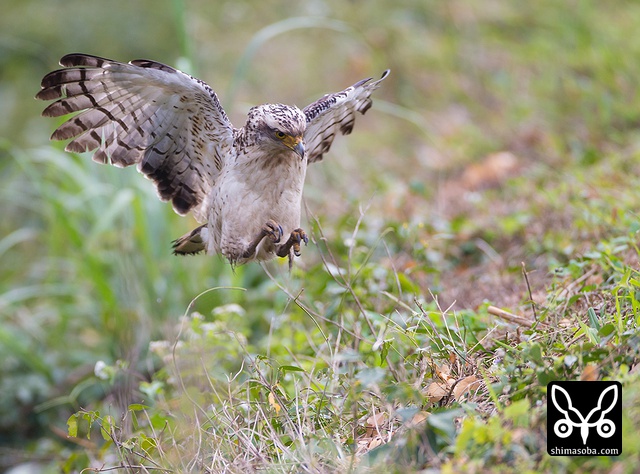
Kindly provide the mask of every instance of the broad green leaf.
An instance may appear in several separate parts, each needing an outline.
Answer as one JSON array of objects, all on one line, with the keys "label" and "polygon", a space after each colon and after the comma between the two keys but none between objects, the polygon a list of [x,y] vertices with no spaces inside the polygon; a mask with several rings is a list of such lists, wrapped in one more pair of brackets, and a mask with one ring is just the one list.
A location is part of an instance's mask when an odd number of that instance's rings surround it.
[{"label": "broad green leaf", "polygon": [[78,415],[77,413],[70,416],[67,421],[68,431],[68,435],[71,437],[77,437],[78,429],[78,425],[77,418],[78,420]]},{"label": "broad green leaf", "polygon": [[114,420],[112,416],[110,415],[106,415],[102,420],[102,426],[101,433],[103,438],[107,441],[111,439],[111,438],[110,434],[115,426]]}]

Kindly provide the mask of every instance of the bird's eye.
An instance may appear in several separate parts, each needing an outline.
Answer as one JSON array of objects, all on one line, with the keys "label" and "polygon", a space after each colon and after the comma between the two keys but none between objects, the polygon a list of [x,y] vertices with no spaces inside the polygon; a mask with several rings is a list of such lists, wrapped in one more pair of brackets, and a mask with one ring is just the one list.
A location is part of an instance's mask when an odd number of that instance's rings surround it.
[{"label": "bird's eye", "polygon": [[279,131],[275,131],[275,136],[280,139],[284,139],[286,136],[286,134],[281,131],[277,130]]}]

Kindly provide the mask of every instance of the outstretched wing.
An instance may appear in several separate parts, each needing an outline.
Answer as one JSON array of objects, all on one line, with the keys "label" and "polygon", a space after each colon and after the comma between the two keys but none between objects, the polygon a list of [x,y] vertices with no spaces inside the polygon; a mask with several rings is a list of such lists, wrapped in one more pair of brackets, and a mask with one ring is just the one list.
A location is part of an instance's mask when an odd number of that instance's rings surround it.
[{"label": "outstretched wing", "polygon": [[171,201],[175,211],[182,216],[192,210],[197,220],[206,220],[207,214],[204,203],[232,143],[232,127],[213,90],[203,82],[164,64],[146,60],[136,60],[127,64],[85,54],[71,54],[63,57],[59,63],[66,68],[49,73],[42,79],[41,90],[35,98],[46,100],[58,99],[43,111],[43,116],[54,117],[80,112],[61,125],[50,138],[58,140],[74,138],[66,147],[66,151],[81,152],[97,150],[92,157],[94,161],[122,167],[136,164],[138,170],[153,181],[162,200]]},{"label": "outstretched wing", "polygon": [[372,106],[371,94],[388,75],[390,71],[386,70],[380,79],[371,83],[371,78],[363,80],[340,92],[326,95],[304,108],[303,112],[306,116],[307,126],[305,133],[305,144],[308,161],[310,163],[321,160],[324,153],[328,152],[338,130],[344,135],[351,133],[354,125],[356,112],[364,113]]}]

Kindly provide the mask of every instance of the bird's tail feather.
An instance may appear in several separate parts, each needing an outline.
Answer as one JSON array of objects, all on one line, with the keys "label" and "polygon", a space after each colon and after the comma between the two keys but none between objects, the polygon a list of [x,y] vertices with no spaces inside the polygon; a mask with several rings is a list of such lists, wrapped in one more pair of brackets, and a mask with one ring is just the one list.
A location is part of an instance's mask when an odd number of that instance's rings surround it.
[{"label": "bird's tail feather", "polygon": [[206,250],[206,244],[207,224],[205,224],[196,228],[190,232],[177,239],[172,242],[173,254],[176,255],[195,255],[202,251]]}]

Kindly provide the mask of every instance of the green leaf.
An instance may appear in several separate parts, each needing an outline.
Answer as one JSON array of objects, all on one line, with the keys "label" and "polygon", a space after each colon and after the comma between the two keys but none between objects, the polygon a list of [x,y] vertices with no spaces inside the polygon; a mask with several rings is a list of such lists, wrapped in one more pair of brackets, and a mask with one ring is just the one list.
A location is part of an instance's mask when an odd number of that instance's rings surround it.
[{"label": "green leaf", "polygon": [[542,365],[543,363],[542,352],[541,348],[539,344],[535,344],[531,345],[528,352],[529,352],[529,357],[531,361],[538,365]]},{"label": "green leaf", "polygon": [[594,309],[590,306],[587,311],[588,316],[590,324],[591,327],[599,331],[601,327]]},{"label": "green leaf", "polygon": [[439,435],[444,437],[447,444],[452,444],[456,436],[456,424],[455,420],[464,414],[463,410],[457,408],[455,409],[449,409],[445,411],[431,414],[427,419],[428,425]]},{"label": "green leaf", "polygon": [[140,434],[139,439],[139,443],[140,447],[147,455],[151,453],[156,449],[158,444],[156,438],[149,437],[143,434]]},{"label": "green leaf", "polygon": [[88,425],[87,432],[87,439],[90,439],[92,425],[96,418],[100,414],[97,412],[87,412],[82,415],[82,416],[86,421]]},{"label": "green leaf", "polygon": [[149,408],[150,407],[145,405],[136,403],[134,404],[130,404],[128,407],[129,411],[135,412],[136,411],[141,411],[145,410]]},{"label": "green leaf", "polygon": [[545,386],[550,382],[554,380],[557,380],[555,373],[546,371],[545,370],[541,370],[536,372],[536,376],[538,381],[540,385]]},{"label": "green leaf", "polygon": [[402,290],[407,293],[418,294],[420,291],[419,287],[412,281],[409,278],[406,274],[401,272],[397,274],[398,280],[400,284]]},{"label": "green leaf", "polygon": [[293,372],[305,372],[305,370],[299,367],[290,365],[284,365],[279,367],[279,369],[283,372],[288,372],[286,371]]},{"label": "green leaf", "polygon": [[604,337],[608,336],[614,332],[616,328],[614,324],[610,323],[609,323],[601,327],[598,334],[602,337]]},{"label": "green leaf", "polygon": [[[586,325],[586,324],[579,319],[578,323],[580,327],[580,330],[576,332],[575,337],[577,337],[583,334],[587,337],[589,341],[592,345],[596,345],[600,343],[600,338],[598,335],[598,331],[595,329]],[[583,354],[585,353],[583,349]]]},{"label": "green leaf", "polygon": [[78,414],[76,413],[69,417],[67,421],[68,431],[68,435],[71,437],[77,437],[78,429]]},{"label": "green leaf", "polygon": [[522,427],[527,427],[529,418],[530,406],[530,401],[526,399],[522,399],[512,403],[505,408],[504,412],[505,418],[513,422],[515,426]]},{"label": "green leaf", "polygon": [[110,415],[106,415],[102,420],[102,426],[101,433],[103,438],[107,441],[111,440],[111,436],[110,435],[115,426],[114,420],[112,416]]},{"label": "green leaf", "polygon": [[386,377],[387,371],[383,369],[379,368],[369,368],[361,371],[356,375],[356,379],[365,387],[369,387],[376,384],[380,382]]},{"label": "green leaf", "polygon": [[380,365],[382,366],[385,364],[386,358],[388,354],[390,345],[391,345],[391,341],[384,341],[381,347],[380,358]]}]

